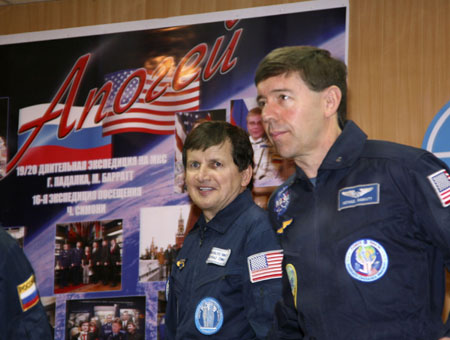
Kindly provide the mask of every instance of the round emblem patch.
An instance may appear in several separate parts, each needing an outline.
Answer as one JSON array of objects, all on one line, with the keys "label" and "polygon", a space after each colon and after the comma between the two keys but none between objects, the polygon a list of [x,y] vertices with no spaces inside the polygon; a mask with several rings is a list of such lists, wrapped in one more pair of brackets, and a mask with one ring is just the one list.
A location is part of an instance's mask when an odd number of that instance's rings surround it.
[{"label": "round emblem patch", "polygon": [[289,187],[287,186],[283,188],[276,194],[276,195],[274,203],[274,210],[278,216],[282,215],[287,209],[289,205],[290,201],[290,194]]},{"label": "round emblem patch", "polygon": [[210,335],[214,334],[218,332],[222,326],[224,318],[223,310],[219,302],[215,299],[211,297],[203,298],[197,306],[195,313],[195,325],[199,332],[205,335]]},{"label": "round emblem patch", "polygon": [[286,271],[291,289],[292,295],[293,295],[295,308],[297,308],[297,276],[295,267],[291,264],[287,264],[286,267]]},{"label": "round emblem patch", "polygon": [[363,282],[371,282],[379,279],[384,275],[388,267],[388,257],[384,248],[376,241],[369,239],[362,239],[352,244],[347,251],[345,259],[345,263],[347,271],[353,278]]}]

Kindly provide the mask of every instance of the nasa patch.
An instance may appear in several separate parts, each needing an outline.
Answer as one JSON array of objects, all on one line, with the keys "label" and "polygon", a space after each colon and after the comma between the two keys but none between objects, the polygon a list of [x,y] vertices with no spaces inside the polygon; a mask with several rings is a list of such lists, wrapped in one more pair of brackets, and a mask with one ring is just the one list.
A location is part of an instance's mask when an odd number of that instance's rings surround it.
[{"label": "nasa patch", "polygon": [[370,239],[361,239],[352,244],[347,251],[345,258],[345,263],[347,271],[353,278],[363,282],[372,282],[381,278],[385,273],[388,267],[388,257],[386,251],[380,243]]},{"label": "nasa patch", "polygon": [[276,216],[281,216],[287,209],[289,205],[290,201],[290,191],[288,186],[286,186],[283,188],[276,194],[274,202],[274,212],[278,215]]},{"label": "nasa patch", "polygon": [[202,334],[206,335],[210,335],[214,334],[218,332],[222,326],[224,318],[223,310],[219,302],[215,299],[211,297],[207,297],[202,299],[197,306],[195,313],[195,324],[198,331]]}]

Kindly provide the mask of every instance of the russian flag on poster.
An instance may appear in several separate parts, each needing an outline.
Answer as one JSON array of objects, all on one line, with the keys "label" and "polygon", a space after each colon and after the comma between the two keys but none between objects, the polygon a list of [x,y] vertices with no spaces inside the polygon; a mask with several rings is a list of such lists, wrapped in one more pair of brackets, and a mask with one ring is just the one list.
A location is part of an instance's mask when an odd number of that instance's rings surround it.
[{"label": "russian flag on poster", "polygon": [[39,301],[39,297],[35,281],[34,275],[31,275],[25,282],[17,286],[19,298],[23,312],[24,312],[36,305]]},{"label": "russian flag on poster", "polygon": [[249,111],[258,107],[257,103],[255,98],[245,98],[243,99],[237,99],[231,101],[231,114],[230,120],[231,124],[238,126],[242,128],[247,131],[247,124],[246,120]]},{"label": "russian flag on poster", "polygon": [[[96,159],[111,158],[112,154],[111,136],[102,137],[102,122],[95,124],[94,119],[98,106],[94,106],[84,122],[83,127],[79,130],[73,129],[65,138],[58,138],[58,130],[60,123],[60,116],[45,124],[20,161],[18,165],[25,165],[51,163],[66,162]],[[19,111],[19,121],[18,132],[23,125],[38,119],[43,115],[51,104],[40,104],[24,108]],[[83,107],[72,106],[70,112],[67,125],[79,121],[83,111]],[[28,131],[18,135],[18,150],[25,143],[32,131]],[[58,104],[54,109],[57,110],[64,108],[64,104]]]}]

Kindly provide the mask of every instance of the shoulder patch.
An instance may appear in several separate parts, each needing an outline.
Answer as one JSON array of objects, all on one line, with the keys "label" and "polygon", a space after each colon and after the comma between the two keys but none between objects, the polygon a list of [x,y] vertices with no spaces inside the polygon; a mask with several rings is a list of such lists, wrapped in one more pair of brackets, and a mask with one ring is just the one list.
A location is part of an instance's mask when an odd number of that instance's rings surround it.
[{"label": "shoulder patch", "polygon": [[273,209],[275,213],[276,213],[278,217],[285,213],[290,203],[290,191],[289,186],[285,186],[279,190],[274,198],[274,207]]},{"label": "shoulder patch", "polygon": [[438,197],[440,200],[444,208],[450,206],[450,176],[446,170],[442,169],[434,173],[428,177],[429,180]]},{"label": "shoulder patch", "polygon": [[273,250],[259,253],[252,255],[247,258],[249,272],[250,282],[255,283],[261,281],[278,278],[282,278],[282,272],[283,250]]},{"label": "shoulder patch", "polygon": [[18,295],[21,305],[23,313],[24,312],[30,309],[36,305],[39,301],[39,297],[37,289],[35,282],[35,278],[32,274],[26,281],[21,284],[17,286]]}]

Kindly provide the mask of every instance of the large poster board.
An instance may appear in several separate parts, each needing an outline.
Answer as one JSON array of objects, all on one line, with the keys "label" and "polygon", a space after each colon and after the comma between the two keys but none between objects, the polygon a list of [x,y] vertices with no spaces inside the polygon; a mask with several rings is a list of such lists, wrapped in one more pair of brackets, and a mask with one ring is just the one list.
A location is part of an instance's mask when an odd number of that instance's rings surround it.
[{"label": "large poster board", "polygon": [[[6,36],[0,38],[0,224],[10,230],[21,230],[23,246],[35,270],[40,294],[54,306],[55,339],[67,339],[80,319],[93,319],[100,326],[109,317],[131,316],[147,339],[164,339],[163,324],[165,283],[173,256],[182,244],[186,230],[196,220],[188,198],[176,178],[182,172],[177,163],[184,136],[198,119],[223,119],[244,126],[246,110],[231,110],[232,103],[255,97],[254,72],[261,58],[273,48],[288,45],[314,45],[329,49],[334,56],[346,60],[348,21],[348,1],[313,1],[301,3],[173,18]],[[95,265],[94,257],[109,250],[109,265]],[[75,260],[68,253],[83,257],[92,259],[67,269]]]}]

